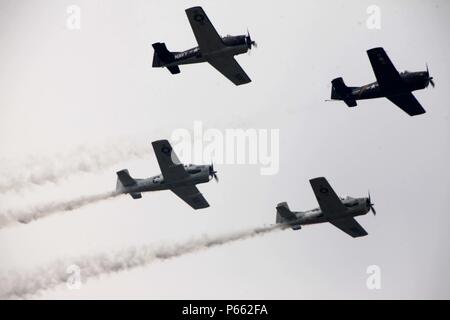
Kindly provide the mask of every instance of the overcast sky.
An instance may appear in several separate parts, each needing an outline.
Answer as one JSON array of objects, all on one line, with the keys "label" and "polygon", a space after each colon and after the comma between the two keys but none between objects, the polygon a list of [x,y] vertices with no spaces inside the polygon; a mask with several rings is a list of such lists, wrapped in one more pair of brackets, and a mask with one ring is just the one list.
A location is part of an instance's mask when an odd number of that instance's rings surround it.
[{"label": "overcast sky", "polygon": [[[364,197],[369,188],[378,213],[357,218],[370,235],[356,240],[328,224],[310,226],[296,232],[288,230],[218,247],[128,271],[87,280],[79,290],[68,290],[63,284],[32,297],[37,298],[227,298],[282,299],[325,298],[363,299],[402,298],[450,298],[450,216],[448,206],[450,191],[450,141],[448,96],[450,79],[449,50],[450,5],[449,1],[257,1],[106,1],[22,1],[0,0],[0,162],[2,173],[29,170],[21,165],[41,157],[57,158],[85,145],[99,151],[106,145],[128,141],[148,145],[149,153],[144,159],[123,161],[93,173],[70,176],[60,183],[0,194],[0,209],[4,209],[114,190],[117,170],[128,168],[134,177],[144,177],[160,173],[150,141],[169,138],[175,129],[192,129],[196,119],[202,121],[205,128],[280,129],[280,169],[277,175],[261,176],[258,165],[216,165],[221,182],[198,185],[211,207],[195,212],[169,191],[145,194],[140,200],[123,197],[88,206],[63,215],[57,215],[29,224],[0,229],[0,275],[13,270],[27,272],[60,258],[101,253],[143,244],[177,243],[206,234],[211,235],[274,223],[276,203],[287,200],[292,210],[306,210],[318,206],[308,180],[318,176],[325,176],[340,196]],[[238,88],[207,64],[181,66],[181,74],[173,76],[165,69],[152,69],[152,42],[165,42],[170,50],[179,51],[197,46],[184,9],[201,4],[220,34],[244,34],[248,27],[259,48],[236,58],[253,81]],[[423,71],[427,62],[437,86],[414,93],[428,113],[412,118],[385,99],[363,101],[351,109],[338,102],[324,102],[330,97],[330,80],[341,75],[348,85],[362,85],[376,80],[365,50],[382,45],[398,70]],[[381,290],[368,290],[366,268],[372,264],[381,267]],[[368,30],[366,8],[374,3],[381,9],[381,30]],[[68,5],[77,5],[81,10],[81,30],[69,30],[66,26]]]}]

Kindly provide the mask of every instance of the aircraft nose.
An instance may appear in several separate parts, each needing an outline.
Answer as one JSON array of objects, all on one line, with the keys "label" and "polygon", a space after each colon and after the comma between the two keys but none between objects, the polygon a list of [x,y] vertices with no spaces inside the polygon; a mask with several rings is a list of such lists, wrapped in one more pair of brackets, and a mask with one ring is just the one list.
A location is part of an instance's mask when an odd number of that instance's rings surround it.
[{"label": "aircraft nose", "polygon": [[426,86],[427,88],[430,83],[434,89],[435,85],[435,84],[433,80],[433,77],[430,76],[428,65],[427,66],[426,72],[424,72],[424,77],[426,82]]},{"label": "aircraft nose", "polygon": [[248,48],[248,49],[252,49],[252,46],[256,48],[257,47],[257,43],[254,40],[253,41],[249,32],[249,30],[247,30],[247,35],[245,36],[245,40],[247,44]]},{"label": "aircraft nose", "polygon": [[371,202],[371,201],[370,194],[368,198],[366,198],[366,206],[367,212],[372,211],[373,214],[376,215],[376,212],[374,208],[374,203]]},{"label": "aircraft nose", "polygon": [[214,178],[217,183],[218,181],[219,180],[217,175],[217,171],[214,170],[214,166],[212,163],[209,167],[209,176]]}]

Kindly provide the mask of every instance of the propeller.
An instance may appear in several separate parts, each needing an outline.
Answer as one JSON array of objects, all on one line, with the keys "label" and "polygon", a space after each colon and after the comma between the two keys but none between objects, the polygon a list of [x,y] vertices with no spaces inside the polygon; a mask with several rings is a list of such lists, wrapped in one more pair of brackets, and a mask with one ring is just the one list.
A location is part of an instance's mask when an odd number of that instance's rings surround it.
[{"label": "propeller", "polygon": [[433,77],[430,77],[429,71],[428,64],[426,64],[427,73],[427,77],[428,83],[430,83],[434,89],[435,85],[435,84],[433,80]]},{"label": "propeller", "polygon": [[374,205],[371,201],[370,190],[368,193],[367,204],[368,208],[369,207],[375,217],[376,214],[376,210],[374,209]]},{"label": "propeller", "polygon": [[217,175],[217,171],[214,170],[214,167],[212,162],[209,168],[209,175],[213,177],[217,183],[218,181],[219,183],[219,179]]},{"label": "propeller", "polygon": [[251,36],[249,32],[249,30],[247,27],[247,34],[246,41],[249,49],[253,48],[252,47],[252,46],[256,48],[257,48],[257,43],[251,39]]}]

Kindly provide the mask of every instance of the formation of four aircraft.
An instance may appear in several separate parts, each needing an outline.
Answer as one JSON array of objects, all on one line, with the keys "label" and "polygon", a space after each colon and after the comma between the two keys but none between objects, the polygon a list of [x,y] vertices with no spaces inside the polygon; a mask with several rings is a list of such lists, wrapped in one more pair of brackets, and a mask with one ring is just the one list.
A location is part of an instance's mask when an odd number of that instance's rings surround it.
[{"label": "formation of four aircraft", "polygon": [[[153,67],[165,67],[173,74],[180,73],[179,65],[207,62],[236,85],[248,84],[251,80],[235,59],[235,55],[244,53],[256,46],[248,31],[246,35],[220,37],[204,11],[201,7],[193,7],[185,10],[198,44],[195,48],[180,52],[170,52],[164,43],[154,43]],[[377,81],[360,87],[347,87],[341,77],[332,80],[331,100],[343,100],[349,107],[355,107],[357,100],[385,97],[412,117],[426,112],[413,95],[412,91],[426,88],[430,84],[434,87],[433,79],[428,70],[419,72],[398,72],[390,60],[383,48],[375,48],[367,51]],[[130,194],[133,199],[142,198],[142,192],[165,190],[171,190],[194,209],[207,208],[209,204],[197,188],[197,184],[209,182],[213,178],[218,181],[217,173],[212,165],[185,165],[181,164],[167,139],[151,142],[162,174],[145,179],[133,179],[127,169],[117,172],[118,179],[116,188],[117,192]],[[368,234],[353,217],[364,215],[371,211],[376,214],[370,195],[366,198],[339,198],[324,177],[309,180],[319,205],[319,208],[303,212],[292,212],[284,201],[276,206],[276,223],[286,225],[297,231],[304,225],[328,222],[353,237],[364,236]]]}]

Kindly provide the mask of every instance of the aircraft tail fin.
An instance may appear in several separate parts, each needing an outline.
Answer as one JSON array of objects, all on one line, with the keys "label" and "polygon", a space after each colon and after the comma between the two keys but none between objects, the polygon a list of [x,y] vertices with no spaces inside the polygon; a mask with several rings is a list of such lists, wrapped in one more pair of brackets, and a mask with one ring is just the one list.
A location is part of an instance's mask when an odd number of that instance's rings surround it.
[{"label": "aircraft tail fin", "polygon": [[[133,186],[137,184],[136,180],[131,177],[128,170],[124,169],[125,170],[118,171],[117,174],[118,177],[116,185],[116,191],[119,192],[125,192],[127,187]],[[142,197],[142,194],[139,192],[131,192],[130,194],[133,199],[138,199]]]},{"label": "aircraft tail fin", "polygon": [[[291,223],[297,219],[297,217],[290,209],[287,203],[283,202],[278,204],[276,208],[277,212],[276,217],[276,223],[279,224],[287,223],[287,224]],[[293,230],[297,230],[301,229],[301,225],[297,225],[291,224],[291,226]]]},{"label": "aircraft tail fin", "polygon": [[332,84],[331,99],[338,100],[342,100],[346,103],[348,107],[353,107],[357,106],[357,105],[356,101],[352,95],[351,89],[345,85],[344,81],[342,77],[341,77],[333,80],[332,79]]},{"label": "aircraft tail fin", "polygon": [[[176,60],[173,53],[168,50],[165,44],[166,43],[154,43],[152,45],[154,49],[154,53],[152,67],[163,67],[172,62]],[[167,68],[172,74],[176,74],[180,73],[180,68],[177,66],[168,66]]]}]

